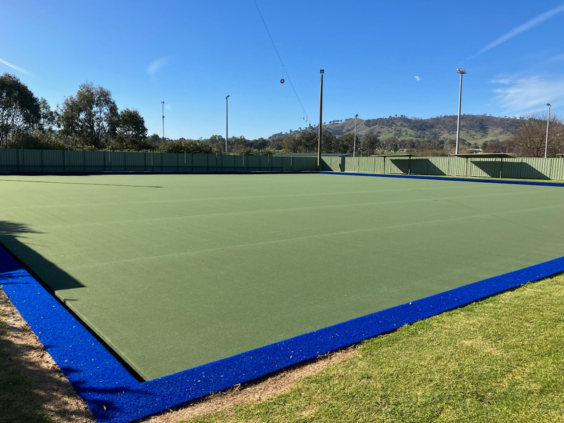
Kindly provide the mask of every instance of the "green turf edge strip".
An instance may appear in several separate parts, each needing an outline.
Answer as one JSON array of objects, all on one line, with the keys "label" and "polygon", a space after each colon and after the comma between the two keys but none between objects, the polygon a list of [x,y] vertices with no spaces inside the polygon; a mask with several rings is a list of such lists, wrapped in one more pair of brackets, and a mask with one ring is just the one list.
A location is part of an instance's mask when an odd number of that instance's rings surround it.
[{"label": "green turf edge strip", "polygon": [[10,299],[99,421],[105,423],[123,423],[133,421],[241,383],[247,382],[326,353],[396,329],[423,319],[564,271],[564,257],[484,280],[428,297],[371,314],[207,364],[147,382],[138,382],[96,339],[78,320],[0,246],[0,284]]},{"label": "green turf edge strip", "polygon": [[395,178],[423,179],[451,181],[468,182],[482,183],[505,184],[530,185],[564,187],[564,183],[554,182],[548,182],[526,181],[525,180],[519,181],[513,180],[491,179],[465,178],[455,177],[433,176],[407,175],[376,174],[362,173],[337,172],[327,171],[319,171],[320,174],[342,175],[353,176],[365,176],[372,177]]}]

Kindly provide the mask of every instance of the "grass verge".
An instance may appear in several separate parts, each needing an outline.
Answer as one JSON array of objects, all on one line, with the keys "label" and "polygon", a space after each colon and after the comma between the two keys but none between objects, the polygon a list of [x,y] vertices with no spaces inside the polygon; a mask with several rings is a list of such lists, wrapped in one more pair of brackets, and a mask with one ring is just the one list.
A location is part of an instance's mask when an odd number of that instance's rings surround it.
[{"label": "grass verge", "polygon": [[365,341],[354,356],[301,381],[285,393],[262,402],[244,404],[224,411],[195,418],[192,422],[422,422],[564,422],[564,353],[562,348],[564,337],[564,275],[559,275],[405,327],[391,334]]},{"label": "grass verge", "polygon": [[22,372],[17,356],[17,348],[10,340],[7,335],[7,326],[5,320],[7,314],[4,307],[0,304],[0,423],[16,422],[37,423],[47,423],[52,421],[42,412],[38,409],[32,384]]}]

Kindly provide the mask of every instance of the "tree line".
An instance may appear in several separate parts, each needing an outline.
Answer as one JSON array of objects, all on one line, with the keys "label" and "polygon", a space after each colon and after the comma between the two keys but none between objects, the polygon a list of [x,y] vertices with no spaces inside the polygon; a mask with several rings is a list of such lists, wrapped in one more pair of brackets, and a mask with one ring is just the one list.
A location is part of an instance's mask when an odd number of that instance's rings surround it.
[{"label": "tree line", "polygon": [[[0,147],[56,149],[112,149],[126,151],[144,151],[153,150],[172,153],[221,154],[225,152],[225,138],[220,135],[213,135],[206,139],[163,139],[157,134],[148,135],[144,119],[137,109],[126,108],[120,111],[109,90],[88,82],[80,85],[76,94],[65,98],[63,102],[53,110],[44,98],[37,98],[30,89],[15,76],[6,73],[0,77]],[[354,150],[359,157],[405,150],[421,155],[447,155],[452,153],[455,147],[452,139],[442,139],[422,122],[417,122],[416,132],[427,135],[429,139],[402,139],[396,135],[381,139],[378,134],[368,134],[356,137],[352,132],[339,135],[323,130],[322,135],[322,152],[332,154],[351,154]],[[461,152],[481,148],[486,152],[514,153],[521,156],[543,157],[546,133],[546,119],[541,114],[515,119],[513,137],[506,141],[490,140],[480,145],[461,139]],[[314,126],[285,134],[277,134],[268,138],[248,139],[243,136],[229,137],[228,152],[245,155],[273,155],[279,153],[313,153],[317,152],[318,134]],[[552,116],[550,127],[549,156],[564,152],[564,125],[557,116]],[[368,126],[383,124],[388,120],[407,120],[405,116],[365,120]],[[438,124],[452,133],[454,123],[450,117],[437,117]],[[486,132],[481,120],[474,119],[469,122],[482,132]]]}]

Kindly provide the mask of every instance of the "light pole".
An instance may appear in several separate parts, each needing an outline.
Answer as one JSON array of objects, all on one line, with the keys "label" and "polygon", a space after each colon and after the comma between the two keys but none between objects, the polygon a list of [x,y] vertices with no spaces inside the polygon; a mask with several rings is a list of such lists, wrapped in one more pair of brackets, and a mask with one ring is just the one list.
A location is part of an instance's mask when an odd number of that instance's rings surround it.
[{"label": "light pole", "polygon": [[357,120],[358,114],[356,114],[355,117],[355,128],[354,135],[353,152],[353,157],[355,157],[356,146],[357,132]]},{"label": "light pole", "polygon": [[322,125],[322,116],[323,94],[323,79],[324,71],[322,68],[320,71],[320,109],[319,116],[318,139],[318,152],[317,165],[320,170],[321,170],[321,147]]},{"label": "light pole", "polygon": [[455,154],[457,155],[459,154],[460,136],[460,127],[461,107],[462,89],[463,75],[467,73],[464,69],[458,67],[457,71],[460,75],[459,101],[458,108],[457,132],[456,141],[456,147]]},{"label": "light pole", "polygon": [[546,138],[545,151],[544,158],[547,158],[548,152],[549,133],[550,114],[550,112],[551,104],[549,103],[545,104],[548,106],[547,126],[546,133]]},{"label": "light pole", "polygon": [[225,151],[227,154],[228,148],[228,99],[230,96],[231,95],[227,95],[226,98],[226,130],[225,147]]},{"label": "light pole", "polygon": [[162,142],[164,143],[165,132],[164,129],[165,126],[164,121],[165,123],[164,106],[165,102],[163,101],[161,101],[162,107],[162,119],[163,133]]}]

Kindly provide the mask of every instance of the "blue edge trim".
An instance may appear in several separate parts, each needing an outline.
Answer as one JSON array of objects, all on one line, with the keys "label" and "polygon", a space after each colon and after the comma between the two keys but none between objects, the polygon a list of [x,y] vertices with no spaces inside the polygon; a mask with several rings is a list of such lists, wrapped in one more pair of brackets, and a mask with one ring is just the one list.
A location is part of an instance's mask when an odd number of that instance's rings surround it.
[{"label": "blue edge trim", "polygon": [[419,179],[466,182],[481,183],[506,184],[526,185],[549,186],[564,187],[564,183],[553,182],[524,181],[496,179],[481,179],[457,177],[433,176],[408,175],[402,174],[383,174],[339,172],[329,171],[319,171],[320,174],[355,176],[382,177],[383,178],[396,178]]},{"label": "blue edge trim", "polygon": [[[94,336],[5,250],[0,247],[0,284],[7,295],[88,406],[100,423],[127,423],[205,396],[264,376],[279,370],[378,335],[393,331],[403,326],[476,301],[564,271],[564,257],[484,280],[308,333],[207,364],[146,382],[138,382]],[[451,177],[450,180],[475,181]],[[422,179],[436,179],[427,177],[411,177]]]}]

